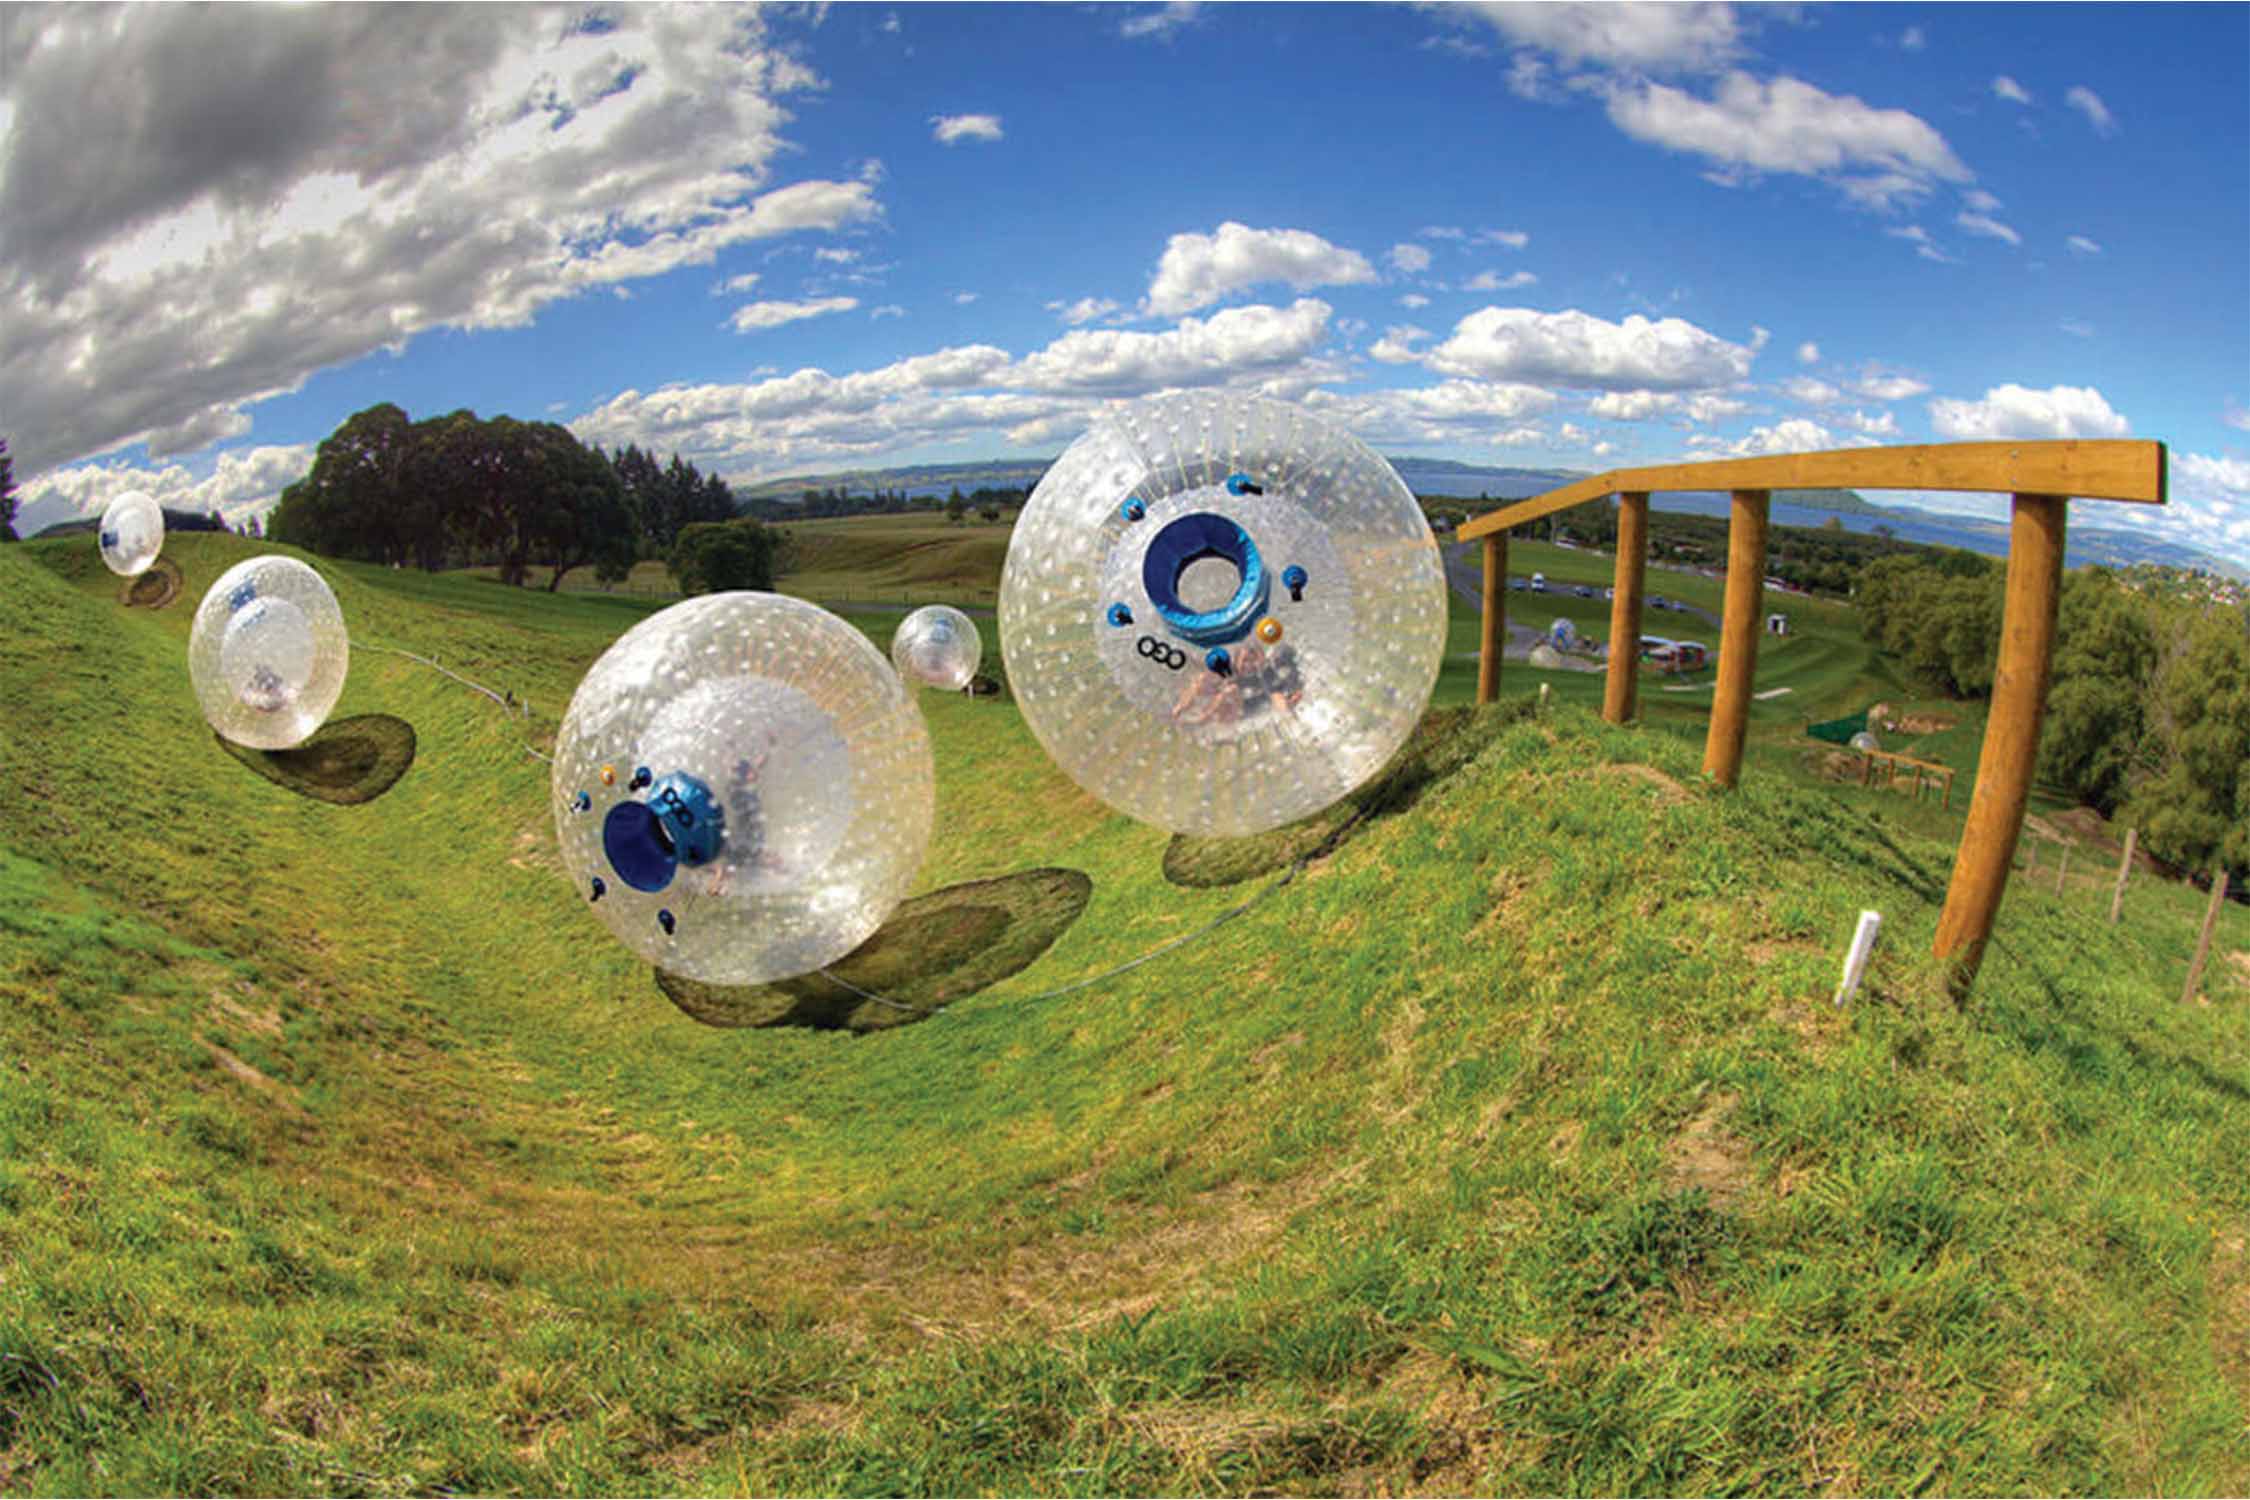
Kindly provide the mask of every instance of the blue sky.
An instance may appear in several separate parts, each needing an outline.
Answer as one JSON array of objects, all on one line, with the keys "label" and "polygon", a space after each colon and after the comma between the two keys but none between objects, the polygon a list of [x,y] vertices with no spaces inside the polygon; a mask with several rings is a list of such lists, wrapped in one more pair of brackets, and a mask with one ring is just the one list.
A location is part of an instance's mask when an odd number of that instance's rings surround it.
[{"label": "blue sky", "polygon": [[1588,470],[1667,458],[1950,439],[2140,436],[2172,445],[2172,507],[2077,507],[2080,519],[2143,524],[2233,560],[2250,560],[2250,9],[2240,6],[886,6],[812,7],[483,6],[396,13],[342,6],[0,10],[0,426],[42,519],[136,486],[237,517],[264,508],[351,411],[388,399],[417,417],[463,407],[566,422],[588,440],[677,451],[732,478],[1056,452],[1108,401],[1184,386],[1233,386],[1306,402],[1390,452]]}]

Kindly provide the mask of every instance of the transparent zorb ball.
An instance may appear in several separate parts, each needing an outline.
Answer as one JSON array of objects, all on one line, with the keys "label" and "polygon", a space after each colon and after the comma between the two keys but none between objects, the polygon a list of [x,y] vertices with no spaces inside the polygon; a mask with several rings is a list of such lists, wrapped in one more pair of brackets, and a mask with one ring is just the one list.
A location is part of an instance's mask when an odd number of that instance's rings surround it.
[{"label": "transparent zorb ball", "polygon": [[933,605],[916,609],[902,620],[891,642],[891,659],[902,680],[948,691],[959,691],[969,686],[982,659],[982,641],[974,621],[965,613],[949,606]]},{"label": "transparent zorb ball", "polygon": [[926,851],[934,817],[934,768],[926,729],[906,687],[866,636],[810,602],[763,592],[726,592],[683,601],[642,621],[614,642],[581,680],[557,736],[551,788],[558,840],[566,869],[596,918],[633,951],[669,973],[715,984],[758,984],[814,971],[846,955],[872,935],[910,889]]},{"label": "transparent zorb ball", "polygon": [[1443,657],[1448,611],[1439,551],[1419,505],[1391,467],[1356,437],[1296,406],[1231,393],[1196,393],[1150,399],[1108,412],[1050,467],[1015,524],[998,609],[1006,672],[1028,725],[1055,762],[1087,791],[1130,817],[1176,832],[1242,836],[1281,826],[1332,804],[1371,777],[1405,741],[1427,706]]},{"label": "transparent zorb ball", "polygon": [[206,592],[193,622],[189,647],[190,678],[206,720],[224,738],[253,749],[278,750],[299,745],[323,723],[339,698],[349,665],[349,641],[340,607],[329,585],[313,567],[293,558],[268,554],[230,567]]},{"label": "transparent zorb ball", "polygon": [[153,498],[140,491],[126,491],[112,500],[105,510],[97,529],[97,542],[103,562],[113,572],[126,577],[138,576],[152,566],[161,552],[165,535],[165,525],[161,508]]},{"label": "transparent zorb ball", "polygon": [[1865,752],[1879,751],[1881,747],[1878,738],[1871,732],[1863,730],[1851,737],[1850,744],[1851,748]]}]

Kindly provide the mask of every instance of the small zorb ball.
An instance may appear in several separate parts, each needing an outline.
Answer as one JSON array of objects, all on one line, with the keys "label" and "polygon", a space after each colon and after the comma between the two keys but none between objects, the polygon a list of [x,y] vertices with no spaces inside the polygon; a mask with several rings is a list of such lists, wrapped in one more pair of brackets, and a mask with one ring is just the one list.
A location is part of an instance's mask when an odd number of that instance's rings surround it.
[{"label": "small zorb ball", "polygon": [[1196,393],[1141,401],[1106,414],[1050,467],[1017,520],[1004,571],[999,612],[1005,669],[1027,723],[1048,753],[1082,788],[1128,816],[1174,832],[1239,837],[1280,826],[1330,806],[1379,771],[1425,712],[1443,657],[1448,611],[1441,559],[1424,513],[1390,464],[1347,432],[1295,405],[1225,393]]},{"label": "small zorb ball", "polygon": [[247,559],[226,571],[205,594],[193,622],[189,650],[191,678],[205,718],[224,739],[252,748],[277,751],[303,743],[325,720],[340,695],[349,666],[349,641],[341,611],[333,592],[318,572],[304,562],[276,554]]},{"label": "small zorb ball", "polygon": [[104,511],[97,530],[98,549],[107,568],[125,577],[139,576],[152,566],[162,549],[166,530],[161,508],[154,499],[141,491],[128,491],[114,498]]},{"label": "small zorb ball", "polygon": [[958,691],[969,686],[982,659],[982,639],[972,619],[959,609],[935,604],[916,609],[903,620],[892,638],[891,659],[902,680],[948,691]]},{"label": "small zorb ball", "polygon": [[713,984],[755,985],[814,971],[848,954],[876,931],[910,889],[926,851],[934,816],[934,768],[926,728],[907,688],[866,635],[812,603],[768,593],[737,591],[693,598],[660,611],[623,634],[588,671],[573,697],[556,739],[551,798],[564,865],[593,914],[633,951],[668,973]]},{"label": "small zorb ball", "polygon": [[1852,736],[1850,743],[1851,748],[1864,752],[1874,752],[1880,749],[1880,742],[1873,733],[1864,730]]}]

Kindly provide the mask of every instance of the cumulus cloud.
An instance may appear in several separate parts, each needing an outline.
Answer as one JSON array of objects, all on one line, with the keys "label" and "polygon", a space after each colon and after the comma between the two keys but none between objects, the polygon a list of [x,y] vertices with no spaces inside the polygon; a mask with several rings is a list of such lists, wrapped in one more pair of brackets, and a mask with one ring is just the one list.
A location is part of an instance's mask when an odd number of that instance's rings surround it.
[{"label": "cumulus cloud", "polygon": [[1431,351],[1428,364],[1441,373],[1575,388],[1677,390],[1721,387],[1747,377],[1754,351],[1722,339],[1680,318],[1653,320],[1635,314],[1615,324],[1574,309],[1548,314],[1525,308],[1486,307],[1460,320],[1451,337]]},{"label": "cumulus cloud", "polygon": [[754,288],[761,279],[760,273],[748,272],[730,277],[713,287],[713,295],[728,295],[746,292]]},{"label": "cumulus cloud", "polygon": [[1119,311],[1119,304],[1114,300],[1085,296],[1067,304],[1057,299],[1044,305],[1067,324],[1075,326],[1106,317]]},{"label": "cumulus cloud", "polygon": [[1932,427],[1942,437],[1958,440],[2120,438],[2129,434],[2128,420],[2113,410],[2096,388],[2056,386],[2040,392],[2011,383],[1989,389],[1981,402],[1939,397],[1928,404]]},{"label": "cumulus cloud", "polygon": [[1439,13],[1451,17],[1478,16],[1509,44],[1549,52],[1568,67],[1589,64],[1647,72],[1704,72],[1740,54],[1742,39],[1734,7],[1721,3],[1653,3],[1649,0],[1618,0],[1614,3],[1518,3],[1514,0],[1488,0],[1484,3],[1444,7]]},{"label": "cumulus cloud", "polygon": [[736,332],[749,332],[767,329],[836,312],[851,310],[859,305],[856,298],[840,296],[806,301],[769,301],[747,304],[736,310],[728,321]]},{"label": "cumulus cloud", "polygon": [[[1883,205],[1927,190],[1937,181],[1968,182],[1972,175],[1938,131],[1906,110],[1874,108],[1855,97],[1833,95],[1789,76],[1762,82],[1740,71],[1727,74],[1710,100],[1652,81],[1612,87],[1607,95],[1610,118],[1626,134],[1670,149],[1698,154],[1731,171],[1788,173],[1836,180],[1863,202],[1872,197]],[[1839,178],[1846,171],[1868,174],[1858,178]]]},{"label": "cumulus cloud", "polygon": [[1538,279],[1536,275],[1527,271],[1517,271],[1504,276],[1494,270],[1486,270],[1462,284],[1465,290],[1484,292],[1515,289],[1535,284]]},{"label": "cumulus cloud", "polygon": [[19,488],[20,517],[31,517],[30,529],[99,514],[117,496],[129,490],[143,490],[167,508],[200,514],[217,513],[231,527],[270,511],[284,488],[308,473],[316,451],[313,444],[259,446],[220,453],[210,473],[199,479],[184,465],[170,464],[155,468],[117,464],[81,464],[51,469],[35,482]]},{"label": "cumulus cloud", "polygon": [[1677,393],[1642,390],[1606,392],[1592,399],[1587,408],[1590,415],[1607,420],[1620,421],[1645,421],[1658,416],[1671,414],[1680,408],[1681,398]]},{"label": "cumulus cloud", "polygon": [[[888,318],[901,318],[906,316],[906,310],[901,304],[883,304],[869,310],[870,321]],[[840,299],[848,302],[852,299]]]},{"label": "cumulus cloud", "polygon": [[1401,295],[1397,300],[1400,305],[1409,309],[1418,309],[1430,305],[1431,298],[1419,293],[1407,293]]},{"label": "cumulus cloud", "polygon": [[1158,333],[1077,330],[1023,360],[1016,378],[1029,389],[1051,391],[1140,391],[1217,382],[1236,372],[1280,366],[1305,357],[1324,339],[1332,308],[1318,299],[1301,299],[1285,309],[1259,305],[1227,309],[1204,320],[1184,318],[1173,329]]},{"label": "cumulus cloud", "polygon": [[1404,273],[1417,274],[1428,270],[1432,261],[1431,254],[1426,248],[1408,243],[1401,243],[1393,246],[1388,255],[1388,259],[1394,268]]},{"label": "cumulus cloud", "polygon": [[2005,223],[1980,213],[1965,211],[1956,216],[1956,224],[1968,233],[2001,240],[2011,245],[2021,245],[2021,236],[2015,229]]},{"label": "cumulus cloud", "polygon": [[1475,236],[1474,243],[1495,245],[1510,249],[1521,250],[1527,246],[1529,238],[1528,232],[1508,230],[1492,230],[1488,229]]},{"label": "cumulus cloud", "polygon": [[1860,436],[1881,439],[1898,439],[1903,435],[1894,413],[1886,411],[1872,415],[1856,409],[1839,415],[1836,419],[1844,426]]},{"label": "cumulus cloud", "polygon": [[1504,446],[1522,446],[1544,440],[1545,432],[1523,420],[1554,408],[1559,399],[1551,392],[1531,385],[1450,379],[1432,386],[1343,394],[1317,390],[1308,397],[1308,404],[1366,441],[1377,443],[1427,443],[1477,439]]},{"label": "cumulus cloud", "polygon": [[1369,351],[1370,357],[1386,363],[1416,363],[1423,356],[1411,346],[1432,336],[1428,330],[1412,325],[1394,325],[1387,328],[1384,335]]},{"label": "cumulus cloud", "polygon": [[1927,393],[1930,388],[1926,383],[1905,375],[1873,369],[1865,373],[1853,383],[1852,390],[1861,399],[1883,402],[1889,402],[1908,399]]},{"label": "cumulus cloud", "polygon": [[1804,404],[1820,406],[1832,405],[1841,399],[1842,393],[1836,386],[1814,378],[1800,376],[1784,381],[1783,391],[1793,399]]},{"label": "cumulus cloud", "polygon": [[2075,85],[2065,92],[2065,104],[2084,115],[2098,135],[2108,136],[2116,133],[2119,128],[2114,116],[2099,96],[2084,85]]},{"label": "cumulus cloud", "polygon": [[[1767,426],[1753,427],[1748,434],[1733,440],[1707,440],[1713,447],[1733,456],[1754,456],[1827,450],[1838,447],[1836,435],[1827,427],[1803,418],[1792,418]],[[1691,438],[1691,445],[1699,445]]]},{"label": "cumulus cloud", "polygon": [[1316,234],[1296,229],[1255,229],[1229,220],[1212,235],[1184,233],[1171,236],[1146,296],[1146,309],[1154,315],[1168,317],[1200,309],[1236,291],[1263,283],[1283,282],[1300,291],[1318,286],[1368,283],[1378,279],[1373,266],[1359,253],[1336,246]]},{"label": "cumulus cloud", "polygon": [[1169,0],[1156,10],[1128,16],[1118,27],[1119,34],[1128,39],[1151,38],[1168,42],[1180,29],[1197,21],[1201,6],[1198,0]]},{"label": "cumulus cloud", "polygon": [[[243,409],[327,369],[436,327],[520,327],[552,300],[713,261],[730,247],[806,229],[831,230],[878,216],[873,180],[772,183],[789,116],[778,101],[820,81],[771,39],[769,17],[746,8],[621,8],[605,29],[555,25],[554,13],[527,7],[434,8],[402,27],[391,12],[347,7],[155,7],[39,11],[12,24],[5,173],[0,178],[0,410],[9,412],[20,475],[148,437],[240,432]],[[118,78],[134,78],[135,108],[116,108]]]},{"label": "cumulus cloud", "polygon": [[838,247],[824,247],[815,251],[815,259],[822,262],[837,264],[848,264],[858,260],[860,253],[857,249]]},{"label": "cumulus cloud", "polygon": [[2008,75],[1998,75],[1992,80],[1991,91],[1996,97],[2027,106],[2033,102],[2032,95]]},{"label": "cumulus cloud", "polygon": [[1426,226],[1417,232],[1421,237],[1442,240],[1461,241],[1467,239],[1467,232],[1458,226]]},{"label": "cumulus cloud", "polygon": [[2081,256],[2097,256],[2103,253],[2103,247],[2097,242],[2085,236],[2073,234],[2068,237],[2067,244],[2072,253]]},{"label": "cumulus cloud", "polygon": [[1806,341],[1798,346],[1797,357],[1802,364],[1810,365],[1818,363],[1820,356],[1820,351],[1816,342]]},{"label": "cumulus cloud", "polygon": [[998,141],[1003,139],[1003,130],[1000,116],[990,114],[932,115],[933,139],[939,143],[950,145],[963,141]]}]

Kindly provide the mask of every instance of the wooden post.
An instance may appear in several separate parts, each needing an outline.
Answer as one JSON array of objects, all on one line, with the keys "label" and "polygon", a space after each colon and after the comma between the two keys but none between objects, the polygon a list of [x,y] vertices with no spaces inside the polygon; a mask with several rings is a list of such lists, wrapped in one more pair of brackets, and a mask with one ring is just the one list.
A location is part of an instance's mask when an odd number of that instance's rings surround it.
[{"label": "wooden post", "polygon": [[1761,612],[1768,512],[1768,491],[1736,490],[1732,495],[1721,651],[1703,768],[1722,787],[1733,787],[1738,781],[1746,734],[1748,708],[1753,682]]},{"label": "wooden post", "polygon": [[1506,532],[1497,532],[1485,536],[1483,550],[1483,591],[1477,704],[1482,705],[1494,702],[1498,693],[1505,628],[1505,577],[1507,562]]},{"label": "wooden post", "polygon": [[2131,869],[2137,837],[2137,828],[2129,828],[2115,885],[2109,919],[2111,925],[2117,924],[2121,916],[2122,904]]},{"label": "wooden post", "polygon": [[2068,862],[2073,846],[2066,842],[2062,847],[2058,868],[2055,891],[2056,897],[2061,898],[2064,893]]},{"label": "wooden post", "polygon": [[2019,494],[2014,497],[2001,638],[1987,728],[1970,803],[1934,945],[1935,956],[1951,963],[1950,985],[1957,999],[1964,998],[1973,983],[1992,931],[2022,828],[2035,763],[2052,661],[2067,515],[2067,496]]},{"label": "wooden post", "polygon": [[2192,1002],[2201,979],[2211,943],[2218,915],[2225,897],[2228,883],[2228,873],[2223,864],[2214,868],[2211,895],[2181,1000],[2182,1005]]},{"label": "wooden post", "polygon": [[1603,717],[1613,724],[1624,724],[1636,716],[1638,704],[1638,641],[1642,631],[1647,539],[1648,493],[1628,492],[1620,496],[1616,560],[1610,631],[1610,657],[1605,685]]}]

